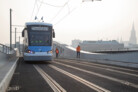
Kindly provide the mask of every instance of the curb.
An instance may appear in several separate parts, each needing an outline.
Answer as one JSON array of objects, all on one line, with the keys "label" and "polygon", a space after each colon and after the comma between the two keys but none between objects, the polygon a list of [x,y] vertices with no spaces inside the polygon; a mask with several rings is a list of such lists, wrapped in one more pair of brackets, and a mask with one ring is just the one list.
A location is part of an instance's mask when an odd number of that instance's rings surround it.
[{"label": "curb", "polygon": [[18,57],[15,62],[9,70],[7,74],[5,76],[3,80],[1,81],[0,86],[0,92],[6,92],[7,88],[8,87],[14,72],[16,68],[17,62],[19,59]]}]

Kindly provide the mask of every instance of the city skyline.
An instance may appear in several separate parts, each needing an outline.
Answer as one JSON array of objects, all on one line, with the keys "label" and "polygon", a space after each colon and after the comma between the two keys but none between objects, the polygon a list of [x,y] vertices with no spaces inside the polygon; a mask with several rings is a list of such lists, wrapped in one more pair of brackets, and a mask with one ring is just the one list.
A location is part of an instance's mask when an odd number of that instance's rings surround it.
[{"label": "city skyline", "polygon": [[[90,2],[82,2],[82,0],[78,0],[72,1],[67,2],[67,0],[58,0],[60,1],[52,0],[43,0],[43,2],[58,6],[65,5],[65,7],[64,8],[60,7],[52,7],[45,4],[42,4],[38,1],[34,9],[35,2],[35,0],[20,0],[22,1],[15,0],[9,1],[11,0],[1,0],[0,7],[1,14],[0,17],[0,24],[3,26],[0,26],[0,30],[1,36],[0,43],[9,43],[9,10],[11,7],[12,11],[13,25],[24,25],[26,21],[27,22],[32,21],[35,17],[36,14],[39,20],[43,16],[45,22],[51,22],[54,26],[56,37],[54,40],[57,41],[67,44],[71,44],[71,40],[75,39],[86,40],[115,40],[119,39],[120,41],[121,37],[123,41],[129,41],[131,29],[132,29],[132,25],[133,21],[135,23],[136,37],[138,37],[138,31],[137,33],[138,27],[138,12],[136,9],[138,8],[137,3],[138,5],[138,0],[106,0]],[[17,27],[17,31],[20,32],[24,29],[20,27]],[[16,27],[12,27],[13,33]],[[21,36],[22,35],[18,33],[17,37]],[[13,44],[14,42],[14,32],[13,34]],[[37,6],[41,8],[38,10]],[[34,14],[32,11],[34,10]],[[65,4],[68,3],[68,5]],[[23,6],[25,5],[26,7]]]}]

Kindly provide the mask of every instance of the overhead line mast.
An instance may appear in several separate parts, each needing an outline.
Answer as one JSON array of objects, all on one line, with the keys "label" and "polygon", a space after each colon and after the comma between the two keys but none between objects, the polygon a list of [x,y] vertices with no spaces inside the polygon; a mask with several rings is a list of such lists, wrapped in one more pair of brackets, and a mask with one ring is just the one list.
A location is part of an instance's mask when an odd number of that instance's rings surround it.
[{"label": "overhead line mast", "polygon": [[12,48],[12,9],[10,9],[10,51]]}]

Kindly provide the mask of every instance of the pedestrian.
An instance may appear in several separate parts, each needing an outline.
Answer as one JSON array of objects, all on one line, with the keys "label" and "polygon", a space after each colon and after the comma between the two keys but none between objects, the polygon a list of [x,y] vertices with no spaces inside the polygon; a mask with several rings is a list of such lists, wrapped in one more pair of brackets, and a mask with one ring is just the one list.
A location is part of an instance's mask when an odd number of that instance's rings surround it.
[{"label": "pedestrian", "polygon": [[56,53],[56,58],[58,58],[59,51],[57,47],[55,51]]},{"label": "pedestrian", "polygon": [[77,58],[80,58],[80,51],[81,49],[79,45],[78,46],[76,49],[77,54]]}]

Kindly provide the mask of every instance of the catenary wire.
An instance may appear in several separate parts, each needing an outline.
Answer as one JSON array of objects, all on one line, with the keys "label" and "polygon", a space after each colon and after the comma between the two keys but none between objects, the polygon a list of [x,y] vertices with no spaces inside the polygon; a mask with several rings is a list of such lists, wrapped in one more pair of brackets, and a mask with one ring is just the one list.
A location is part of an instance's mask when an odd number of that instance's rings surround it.
[{"label": "catenary wire", "polygon": [[[58,21],[53,25],[56,25],[62,21],[63,20],[75,10],[79,7],[76,7],[71,10],[70,11],[69,13],[68,13],[64,16]],[[82,3],[81,2],[81,4],[82,4]]]},{"label": "catenary wire", "polygon": [[54,7],[64,7],[65,5],[65,4],[60,6],[51,4],[38,0],[40,3],[47,5]]},{"label": "catenary wire", "polygon": [[67,4],[68,4],[69,0],[64,4],[64,5],[57,13],[50,21],[51,22],[57,17]]},{"label": "catenary wire", "polygon": [[[39,12],[42,5],[42,3],[40,3],[38,10],[36,14],[36,16],[37,16]],[[44,0],[40,1],[43,2],[43,1]]]},{"label": "catenary wire", "polygon": [[30,22],[32,18],[34,13],[35,7],[37,3],[37,0],[35,0],[34,6],[33,9],[30,20]]}]

